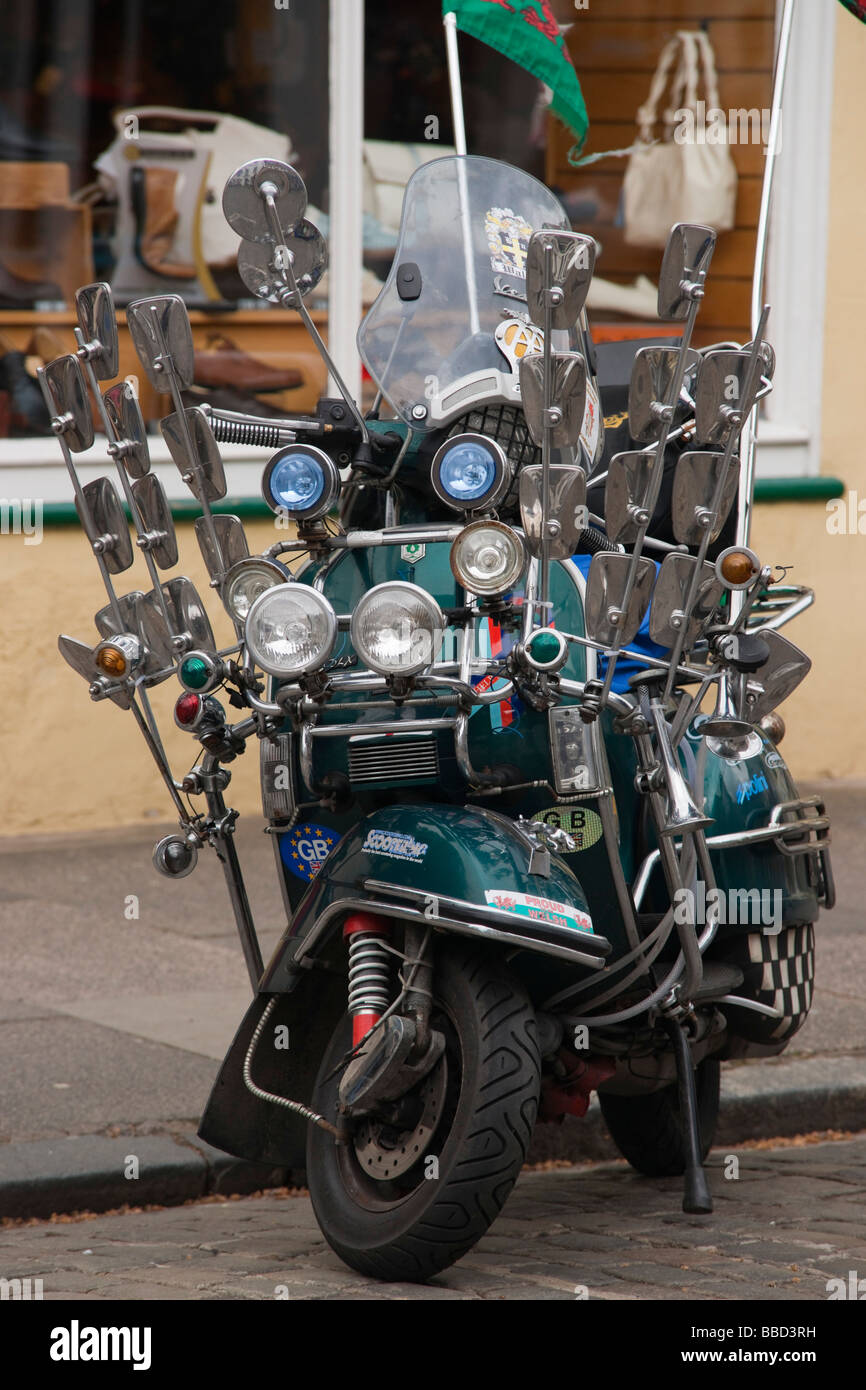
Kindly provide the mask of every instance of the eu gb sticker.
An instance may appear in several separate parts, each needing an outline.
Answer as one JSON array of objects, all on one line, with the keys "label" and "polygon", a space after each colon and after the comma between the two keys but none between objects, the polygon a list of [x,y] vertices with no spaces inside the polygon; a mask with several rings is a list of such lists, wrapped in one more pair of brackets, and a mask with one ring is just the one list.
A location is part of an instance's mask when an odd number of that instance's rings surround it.
[{"label": "eu gb sticker", "polygon": [[290,834],[281,836],[280,841],[281,858],[291,873],[305,881],[309,881],[317,875],[322,864],[342,837],[333,829],[315,824],[305,823],[294,828]]},{"label": "eu gb sticker", "polygon": [[564,904],[541,897],[507,890],[485,890],[485,899],[488,904],[517,917],[569,929],[592,933],[593,926],[590,916],[573,905]]}]

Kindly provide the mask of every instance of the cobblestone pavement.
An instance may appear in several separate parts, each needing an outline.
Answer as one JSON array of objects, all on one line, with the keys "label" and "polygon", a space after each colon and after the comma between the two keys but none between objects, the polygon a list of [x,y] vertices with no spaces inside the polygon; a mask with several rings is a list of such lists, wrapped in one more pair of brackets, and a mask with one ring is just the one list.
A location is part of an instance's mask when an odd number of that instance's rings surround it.
[{"label": "cobblestone pavement", "polygon": [[830,1279],[849,1281],[849,1270],[866,1275],[866,1134],[834,1141],[713,1151],[708,1165],[716,1212],[708,1218],[689,1217],[681,1212],[679,1180],[642,1179],[621,1162],[525,1172],[491,1232],[456,1266],[425,1286],[376,1283],[348,1271],[323,1242],[306,1195],[275,1195],[198,1203],[180,1207],[0,1228],[0,1273],[6,1278],[42,1278],[45,1300],[373,1299],[548,1299],[827,1300]]}]

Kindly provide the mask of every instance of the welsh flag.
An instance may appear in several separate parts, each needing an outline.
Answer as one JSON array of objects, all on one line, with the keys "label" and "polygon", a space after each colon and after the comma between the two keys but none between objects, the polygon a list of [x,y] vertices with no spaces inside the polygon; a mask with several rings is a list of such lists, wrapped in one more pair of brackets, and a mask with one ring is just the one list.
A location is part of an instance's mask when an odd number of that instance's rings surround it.
[{"label": "welsh flag", "polygon": [[453,12],[460,29],[487,44],[530,72],[551,89],[553,110],[575,135],[578,148],[583,146],[589,127],[587,112],[576,72],[548,0],[443,0],[443,16]]}]

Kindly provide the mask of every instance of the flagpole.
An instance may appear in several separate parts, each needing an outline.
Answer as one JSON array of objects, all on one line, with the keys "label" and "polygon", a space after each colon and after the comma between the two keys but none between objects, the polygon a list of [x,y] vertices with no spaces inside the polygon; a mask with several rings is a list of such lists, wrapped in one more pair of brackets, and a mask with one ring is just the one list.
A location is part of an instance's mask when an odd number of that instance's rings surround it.
[{"label": "flagpole", "polygon": [[469,201],[465,167],[462,162],[467,153],[457,37],[457,15],[452,11],[443,16],[445,33],[455,150],[459,157],[457,169],[465,267],[469,302],[471,332],[476,335],[480,331],[471,228],[469,218]]}]

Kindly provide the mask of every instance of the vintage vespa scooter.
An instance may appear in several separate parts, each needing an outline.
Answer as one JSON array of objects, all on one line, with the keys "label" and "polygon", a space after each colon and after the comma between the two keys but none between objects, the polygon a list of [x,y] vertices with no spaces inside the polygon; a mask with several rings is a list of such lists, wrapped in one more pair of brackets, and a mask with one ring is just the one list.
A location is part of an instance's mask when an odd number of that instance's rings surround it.
[{"label": "vintage vespa scooter", "polygon": [[[800,798],[775,744],[784,728],[775,708],[808,673],[809,660],[777,631],[812,595],[780,583],[745,544],[706,558],[737,496],[739,433],[772,380],[773,360],[761,324],[752,344],[694,351],[690,343],[716,236],[705,226],[675,226],[660,269],[659,316],[683,324],[680,345],[637,353],[628,406],[634,447],[601,469],[600,409],[583,306],[594,264],[595,242],[569,230],[558,201],[530,176],[492,160],[456,156],[424,165],[407,185],[399,247],[387,283],[359,332],[359,350],[381,394],[366,418],[345,390],[309,417],[267,421],[182,405],[192,373],[192,331],[178,296],[150,296],[128,305],[128,327],[148,378],[175,406],[161,426],[174,460],[202,508],[195,530],[212,582],[235,626],[236,644],[218,651],[203,603],[186,577],[160,578],[178,559],[170,508],[150,464],[138,402],[125,381],[100,391],[117,373],[117,331],[107,285],[78,292],[78,352],[47,365],[41,383],[109,602],[96,614],[97,644],[60,637],[60,653],[87,680],[91,696],[129,710],[146,740],[178,815],[179,830],[155,847],[155,865],[168,876],[186,875],[209,845],[222,863],[255,997],[219,1073],[199,1132],[209,1143],[252,1160],[306,1171],[315,1214],[329,1243],[354,1269],[387,1279],[423,1280],[462,1256],[490,1226],[520,1171],[536,1121],[584,1113],[594,1089],[620,1151],[645,1174],[685,1174],[685,1210],[712,1210],[703,1166],[718,1108],[720,1058],[781,1051],[809,1012],[818,905],[832,906],[827,819],[817,798]],[[342,390],[342,384],[303,302],[326,265],[323,239],[304,217],[304,185],[291,167],[266,159],[242,166],[227,183],[223,208],[242,240],[238,267],[252,293],[298,311]],[[231,763],[252,744],[260,747],[262,796],[289,924],[269,963],[263,964],[233,841],[236,813],[225,805]],[[240,519],[213,509],[227,491],[218,441],[268,445],[262,492],[282,525],[266,554],[250,556]],[[80,485],[73,456],[93,443],[88,385],[99,412],[151,585],[121,595],[114,583],[134,562],[126,517],[109,477]],[[174,718],[202,748],[191,770],[175,775],[165,754],[148,692],[173,676],[181,682]],[[650,523],[674,448],[673,543],[653,538]],[[604,517],[587,511],[587,473],[607,472]],[[231,724],[218,690],[239,713]]]}]

